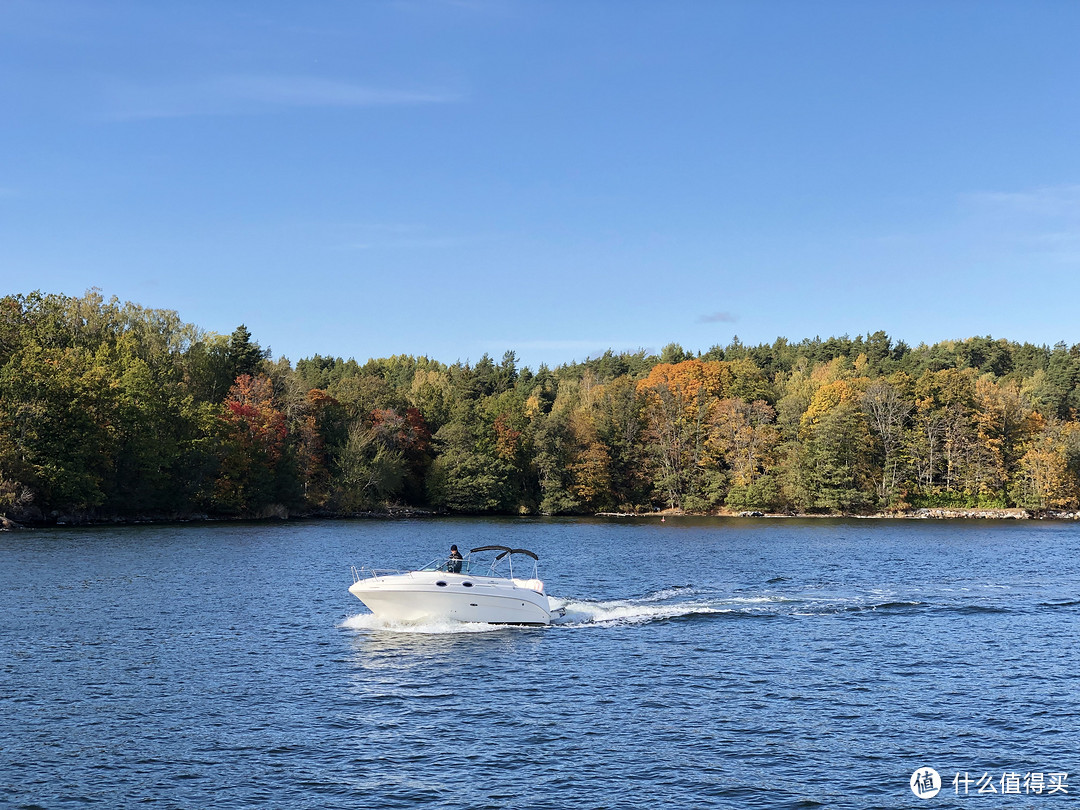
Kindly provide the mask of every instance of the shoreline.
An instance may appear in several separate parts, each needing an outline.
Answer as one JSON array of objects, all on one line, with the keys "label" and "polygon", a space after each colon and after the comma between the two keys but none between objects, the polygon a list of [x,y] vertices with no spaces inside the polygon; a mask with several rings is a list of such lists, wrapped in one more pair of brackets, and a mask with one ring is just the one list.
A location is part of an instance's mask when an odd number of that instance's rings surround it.
[{"label": "shoreline", "polygon": [[254,515],[235,516],[211,515],[203,513],[181,514],[176,513],[168,514],[116,515],[103,516],[84,513],[69,513],[52,515],[47,519],[43,518],[18,521],[0,514],[0,532],[26,530],[37,528],[112,526],[201,523],[259,523],[310,520],[393,520],[447,516],[443,513],[426,509],[407,507],[348,513],[291,513],[283,507],[276,507]]},{"label": "shoreline", "polygon": [[669,509],[650,512],[601,512],[585,515],[520,515],[452,513],[419,508],[404,507],[351,513],[290,513],[282,507],[261,514],[245,516],[211,516],[206,514],[168,515],[99,516],[86,514],[59,514],[47,519],[17,521],[0,514],[0,532],[27,530],[37,528],[115,526],[191,523],[233,523],[284,522],[308,520],[390,520],[467,517],[579,517],[592,517],[626,519],[704,518],[723,519],[802,520],[833,519],[866,520],[966,520],[1010,521],[1025,520],[1080,521],[1080,510],[1034,510],[1018,508],[923,508],[890,512],[864,513],[775,513],[752,510],[696,513],[675,509]]},{"label": "shoreline", "polygon": [[747,510],[736,512],[721,512],[699,513],[671,509],[648,513],[600,512],[596,516],[601,517],[628,518],[657,517],[694,517],[758,519],[837,519],[870,520],[1041,520],[1080,521],[1080,510],[1036,510],[1021,508],[956,508],[934,507],[887,512],[865,513],[778,513]]}]

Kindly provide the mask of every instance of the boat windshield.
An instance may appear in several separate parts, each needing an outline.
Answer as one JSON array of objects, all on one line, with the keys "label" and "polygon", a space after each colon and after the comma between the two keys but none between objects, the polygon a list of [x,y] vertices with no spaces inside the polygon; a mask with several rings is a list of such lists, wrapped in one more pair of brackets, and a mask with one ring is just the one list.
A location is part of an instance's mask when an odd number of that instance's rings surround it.
[{"label": "boat windshield", "polygon": [[463,559],[437,558],[423,567],[421,571],[436,571],[448,573],[458,573],[464,575],[498,577],[515,577],[514,568],[518,569],[517,576],[526,575],[537,576],[537,555],[525,549],[512,549],[506,546],[484,546],[473,550]]}]

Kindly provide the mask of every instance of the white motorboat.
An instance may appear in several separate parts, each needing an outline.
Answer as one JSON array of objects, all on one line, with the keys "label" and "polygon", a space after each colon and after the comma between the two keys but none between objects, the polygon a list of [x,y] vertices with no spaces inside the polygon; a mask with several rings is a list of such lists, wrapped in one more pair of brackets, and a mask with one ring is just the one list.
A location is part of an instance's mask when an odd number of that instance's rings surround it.
[{"label": "white motorboat", "polygon": [[[552,611],[541,580],[537,576],[537,555],[532,551],[499,545],[473,548],[466,558],[436,560],[421,569],[407,572],[364,568],[353,570],[353,583],[349,590],[379,618],[385,621],[410,623],[445,620],[493,624],[542,626],[550,623]],[[532,578],[519,578],[514,571],[514,557],[532,559]],[[484,552],[497,552],[493,560]]]}]

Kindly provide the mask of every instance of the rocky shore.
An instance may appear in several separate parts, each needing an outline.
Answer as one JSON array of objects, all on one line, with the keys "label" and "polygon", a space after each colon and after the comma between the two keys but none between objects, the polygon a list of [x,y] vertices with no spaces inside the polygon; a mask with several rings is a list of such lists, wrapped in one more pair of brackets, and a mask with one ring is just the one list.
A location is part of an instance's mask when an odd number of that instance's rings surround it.
[{"label": "rocky shore", "polygon": [[945,520],[968,519],[995,520],[1080,520],[1080,511],[1052,510],[1032,510],[1020,508],[920,508],[911,510],[865,514],[777,513],[768,513],[757,511],[725,512],[698,514],[672,509],[655,512],[630,513],[626,512],[600,512],[597,517],[610,517],[633,518],[677,516],[694,517],[726,517],[780,519],[808,519],[837,518],[864,519],[924,519]]}]

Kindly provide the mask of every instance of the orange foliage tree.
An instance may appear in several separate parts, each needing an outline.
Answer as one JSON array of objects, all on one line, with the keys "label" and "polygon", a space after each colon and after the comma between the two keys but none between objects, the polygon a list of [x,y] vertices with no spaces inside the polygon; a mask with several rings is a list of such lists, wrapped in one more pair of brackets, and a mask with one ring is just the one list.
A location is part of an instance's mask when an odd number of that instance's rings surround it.
[{"label": "orange foliage tree", "polygon": [[254,377],[245,374],[238,377],[228,393],[221,418],[222,432],[220,466],[214,489],[214,506],[221,510],[239,513],[252,513],[274,502],[276,478],[285,447],[287,433],[285,415],[275,405],[271,380],[265,374]]},{"label": "orange foliage tree", "polygon": [[691,359],[674,364],[657,364],[638,385],[638,389],[645,399],[649,437],[653,442],[658,462],[658,473],[654,482],[657,490],[663,493],[671,507],[699,509],[707,505],[710,500],[709,485],[715,483],[716,477],[707,474],[716,471],[705,451],[711,411],[732,381],[732,373],[726,362]]}]

